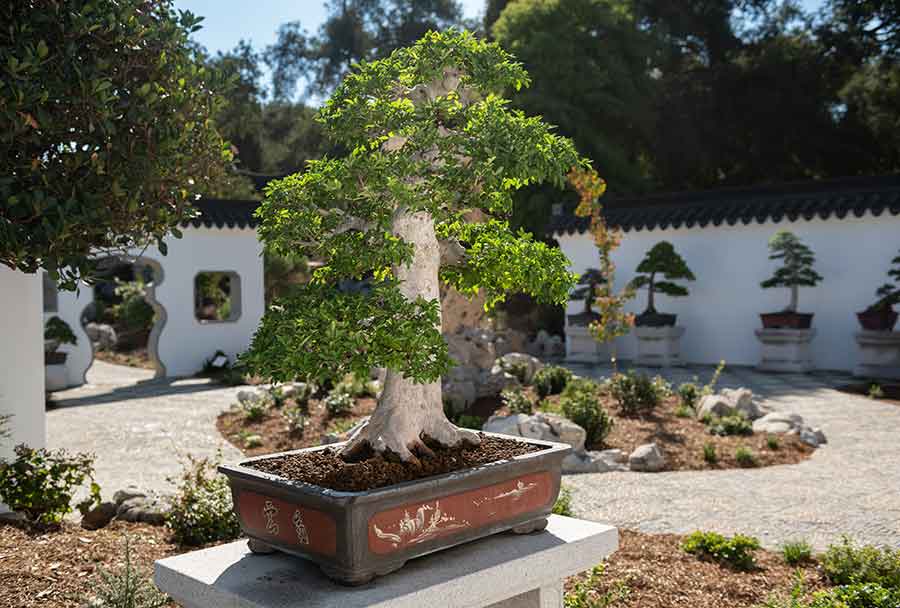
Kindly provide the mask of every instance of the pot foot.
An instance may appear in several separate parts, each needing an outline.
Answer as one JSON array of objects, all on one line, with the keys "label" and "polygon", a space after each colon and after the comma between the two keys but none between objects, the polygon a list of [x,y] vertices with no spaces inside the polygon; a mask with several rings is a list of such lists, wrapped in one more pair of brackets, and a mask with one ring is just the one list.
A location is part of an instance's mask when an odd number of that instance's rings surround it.
[{"label": "pot foot", "polygon": [[542,531],[547,527],[549,521],[545,518],[542,518],[521,524],[512,528],[511,531],[516,534],[527,534]]},{"label": "pot foot", "polygon": [[275,548],[257,539],[253,538],[249,538],[247,542],[248,547],[251,553],[265,555],[270,554],[275,552],[277,550]]}]

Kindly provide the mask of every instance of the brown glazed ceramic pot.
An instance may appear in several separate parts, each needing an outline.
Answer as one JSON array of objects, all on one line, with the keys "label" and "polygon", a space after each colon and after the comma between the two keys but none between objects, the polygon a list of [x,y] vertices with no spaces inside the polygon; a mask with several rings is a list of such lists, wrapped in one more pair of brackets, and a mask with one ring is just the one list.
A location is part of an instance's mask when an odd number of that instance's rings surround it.
[{"label": "brown glazed ceramic pot", "polygon": [[762,324],[765,329],[810,329],[814,314],[809,313],[779,312],[777,313],[764,313],[760,314]]},{"label": "brown glazed ceramic pot", "polygon": [[863,329],[873,331],[891,331],[897,322],[898,317],[898,313],[887,307],[871,310],[856,313],[859,323]]},{"label": "brown glazed ceramic pot", "polygon": [[287,454],[341,447],[336,444],[250,458],[236,465],[220,465],[219,470],[229,478],[235,509],[252,551],[262,553],[278,550],[315,561],[328,577],[345,584],[358,585],[398,569],[410,559],[504,531],[527,533],[543,529],[559,492],[562,460],[572,449],[566,444],[502,436],[545,448],[516,458],[363,492],[343,492],[289,480],[248,467],[252,462]]}]

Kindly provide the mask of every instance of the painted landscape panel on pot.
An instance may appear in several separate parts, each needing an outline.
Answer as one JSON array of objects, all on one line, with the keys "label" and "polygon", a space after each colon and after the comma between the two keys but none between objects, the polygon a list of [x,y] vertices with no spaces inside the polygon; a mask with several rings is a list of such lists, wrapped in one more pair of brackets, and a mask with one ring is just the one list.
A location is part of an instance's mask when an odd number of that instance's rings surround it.
[{"label": "painted landscape panel on pot", "polygon": [[238,509],[246,531],[263,540],[293,546],[299,549],[325,555],[334,555],[336,551],[336,526],[332,517],[320,511],[249,491],[241,491],[238,500]]},{"label": "painted landscape panel on pot", "polygon": [[552,499],[553,479],[549,472],[538,472],[503,482],[422,502],[411,503],[375,514],[369,521],[369,549],[376,554],[386,554],[415,546],[433,539],[475,529],[534,511],[546,506]]}]

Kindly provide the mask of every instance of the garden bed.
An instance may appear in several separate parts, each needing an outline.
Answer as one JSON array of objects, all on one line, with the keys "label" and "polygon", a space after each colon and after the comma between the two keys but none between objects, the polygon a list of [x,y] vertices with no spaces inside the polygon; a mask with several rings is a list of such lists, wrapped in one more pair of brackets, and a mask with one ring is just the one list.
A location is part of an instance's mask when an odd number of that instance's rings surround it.
[{"label": "garden bed", "polygon": [[[257,421],[250,421],[239,408],[233,408],[221,414],[217,420],[217,429],[231,443],[249,455],[259,455],[315,446],[323,443],[323,436],[330,434],[340,434],[345,432],[371,413],[375,409],[376,401],[373,397],[355,398],[352,410],[347,415],[331,417],[320,399],[309,399],[307,407],[306,423],[301,431],[291,431],[285,412],[296,405],[290,399],[284,406],[267,408],[263,418]],[[248,446],[246,438],[252,436],[259,436],[261,443]]]}]

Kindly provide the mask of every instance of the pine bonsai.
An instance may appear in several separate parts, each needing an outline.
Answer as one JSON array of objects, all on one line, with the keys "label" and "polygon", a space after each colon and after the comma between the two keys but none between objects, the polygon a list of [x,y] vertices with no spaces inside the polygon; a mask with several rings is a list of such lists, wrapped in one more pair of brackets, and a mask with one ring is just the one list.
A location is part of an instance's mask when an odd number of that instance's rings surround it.
[{"label": "pine bonsai", "polygon": [[[674,297],[688,296],[689,291],[683,286],[673,281],[682,280],[694,281],[695,277],[684,260],[674,249],[673,244],[663,240],[650,249],[637,268],[638,275],[630,282],[633,289],[646,288],[648,293],[647,309],[638,317],[638,324],[657,325],[674,324],[674,318],[670,315],[659,315],[655,307],[655,296],[657,292]],[[661,275],[664,280],[658,280],[656,275]],[[660,322],[654,322],[658,317]],[[671,316],[671,323],[667,322]]]},{"label": "pine bonsai", "polygon": [[784,312],[797,313],[799,286],[814,287],[824,278],[814,270],[815,257],[812,251],[793,233],[786,231],[779,231],[769,240],[770,260],[783,260],[783,266],[777,269],[772,277],[761,283],[761,288],[786,287],[791,289],[791,297],[789,305],[785,308]]},{"label": "pine bonsai", "polygon": [[569,294],[569,299],[573,301],[581,300],[584,306],[583,311],[575,315],[569,315],[569,319],[570,323],[587,324],[596,319],[599,315],[593,311],[593,305],[597,296],[597,287],[606,280],[597,268],[589,268],[579,277],[576,288]]},{"label": "pine bonsai", "polygon": [[900,254],[891,261],[892,267],[887,273],[890,278],[894,279],[895,283],[887,282],[877,289],[876,295],[879,299],[866,310],[869,312],[891,310],[894,305],[900,302]]},{"label": "pine bonsai", "polygon": [[57,316],[53,316],[45,323],[44,338],[47,344],[45,350],[48,352],[54,352],[62,345],[66,344],[77,345],[77,338],[68,324]]},{"label": "pine bonsai", "polygon": [[[388,368],[383,391],[369,423],[355,434],[341,452],[346,460],[356,459],[371,451],[409,462],[431,453],[424,440],[443,446],[479,442],[477,433],[455,427],[443,414],[440,378],[452,364],[441,332],[440,281],[467,293],[485,292],[487,307],[495,305],[509,292],[526,292],[545,302],[564,303],[575,280],[562,253],[521,232],[515,234],[501,218],[472,224],[463,218],[471,209],[502,217],[511,211],[513,191],[542,181],[564,186],[566,173],[573,166],[587,167],[569,140],[555,135],[549,125],[511,108],[496,92],[528,85],[527,72],[497,45],[475,39],[471,34],[452,30],[442,33],[431,32],[412,47],[397,50],[386,59],[357,64],[318,114],[328,135],[350,152],[344,157],[310,161],[307,170],[270,184],[258,213],[267,248],[277,254],[301,254],[324,261],[308,285],[277,301],[267,312],[244,359],[254,372],[281,382],[303,377],[313,381],[342,376],[346,372],[368,373],[372,366]],[[364,288],[341,288],[363,279],[370,279]]]}]

